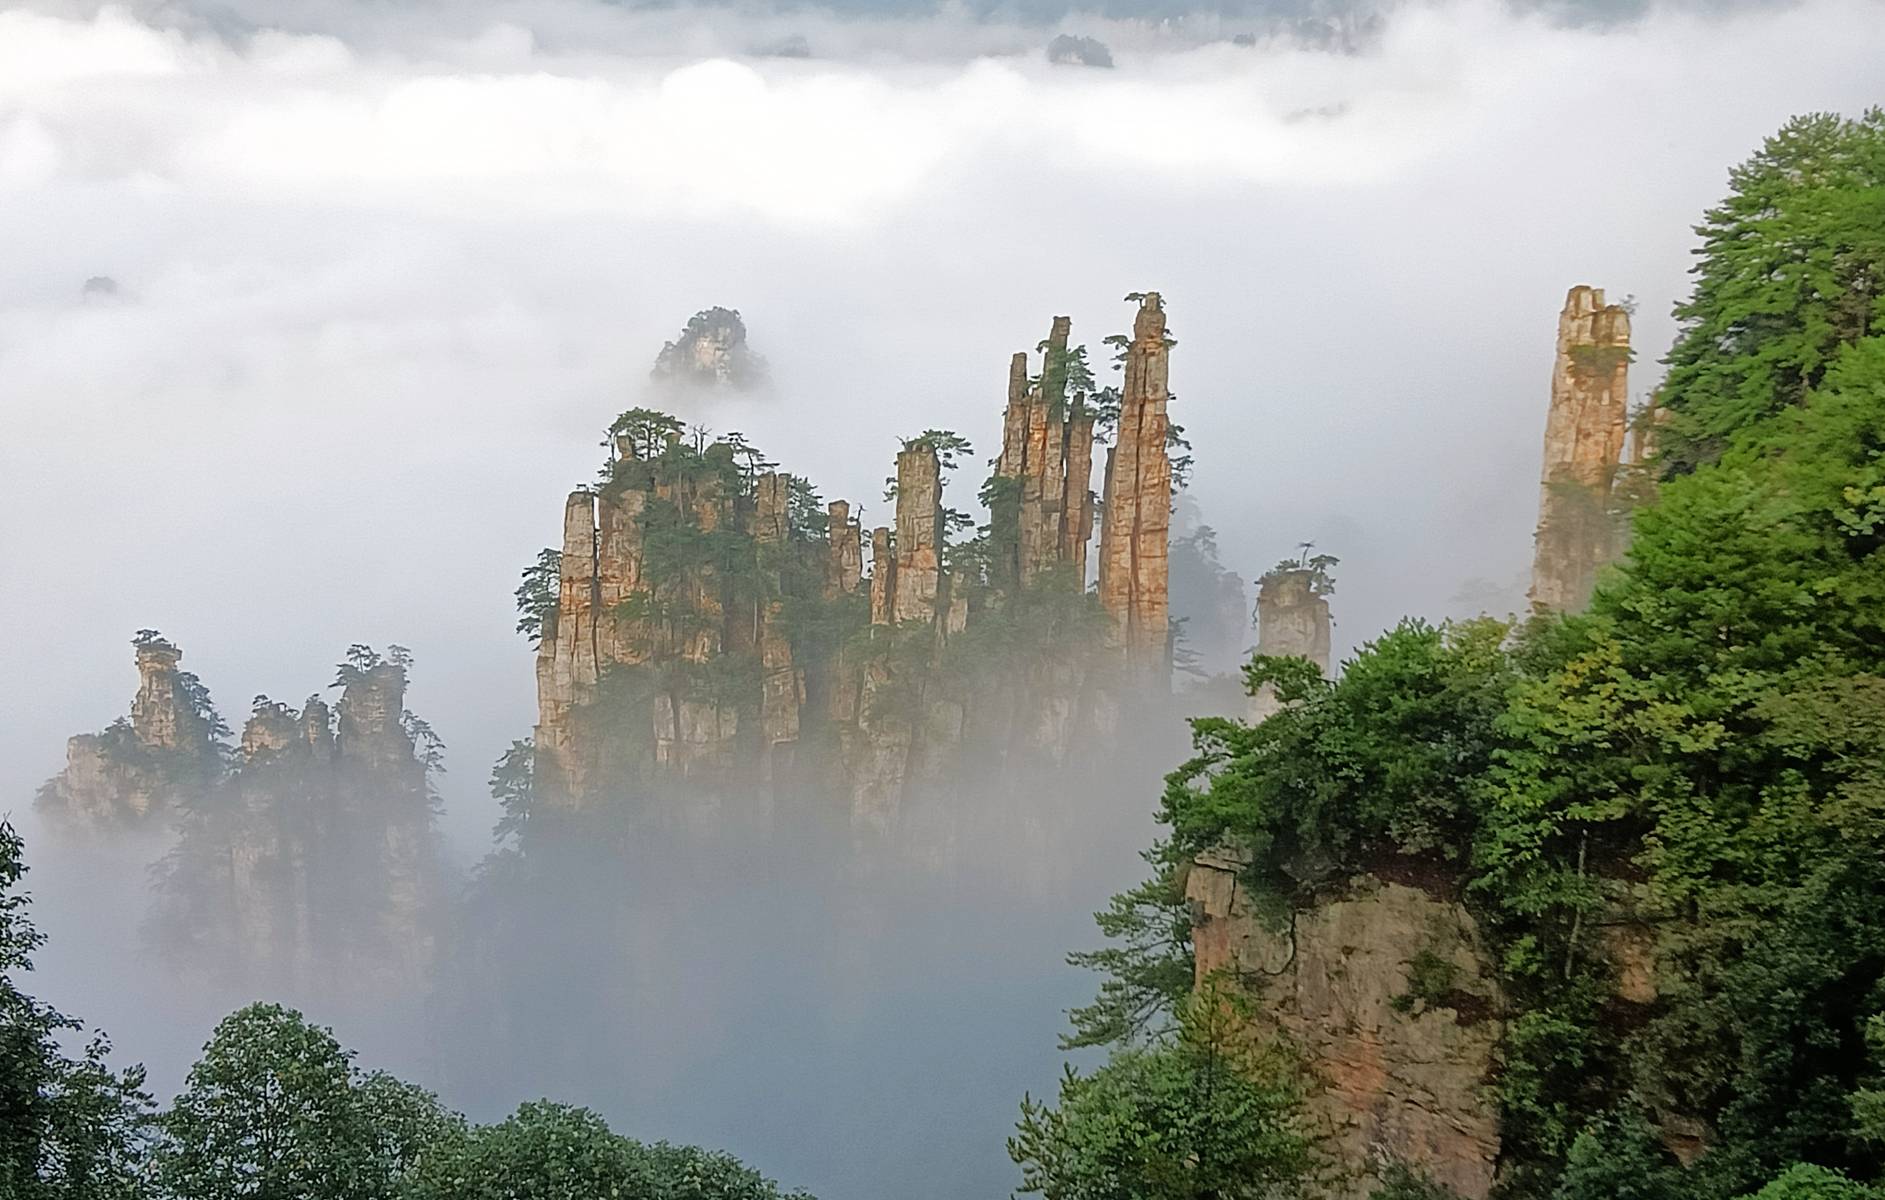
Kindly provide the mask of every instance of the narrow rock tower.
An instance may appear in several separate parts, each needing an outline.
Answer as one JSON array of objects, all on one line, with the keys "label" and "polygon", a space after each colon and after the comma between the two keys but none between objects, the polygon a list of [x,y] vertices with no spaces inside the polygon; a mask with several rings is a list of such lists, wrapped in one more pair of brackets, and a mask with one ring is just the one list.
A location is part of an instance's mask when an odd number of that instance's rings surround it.
[{"label": "narrow rock tower", "polygon": [[940,461],[935,447],[920,442],[899,453],[896,460],[896,504],[895,567],[891,611],[894,622],[936,621],[941,580],[941,558],[943,531]]},{"label": "narrow rock tower", "polygon": [[1026,586],[1048,572],[1059,570],[1067,586],[1084,590],[1088,544],[1092,533],[1094,502],[1090,491],[1094,418],[1082,392],[1069,396],[1067,360],[1071,318],[1056,316],[1043,346],[1043,364],[1039,384],[1029,384],[1026,353],[1017,353],[1011,360],[998,475],[1010,481],[991,518],[1006,526],[1014,547],[1014,560],[1001,565],[1007,577]]},{"label": "narrow rock tower", "polygon": [[1113,621],[1114,640],[1124,653],[1128,675],[1138,682],[1162,689],[1170,687],[1170,651],[1168,641],[1168,544],[1172,495],[1171,465],[1167,451],[1169,346],[1165,313],[1158,293],[1143,295],[1127,350],[1116,444],[1108,451],[1099,568],[1099,599]]},{"label": "narrow rock tower", "polygon": [[1603,290],[1580,284],[1570,290],[1560,317],[1544,445],[1540,503],[1530,601],[1535,611],[1575,611],[1588,603],[1599,571],[1615,558],[1619,548],[1618,523],[1611,501],[1628,427],[1628,370],[1631,357],[1629,315],[1622,306],[1606,304]]},{"label": "narrow rock tower", "polygon": [[[1263,656],[1303,658],[1315,664],[1325,677],[1329,673],[1331,653],[1331,622],[1329,601],[1316,589],[1316,573],[1308,569],[1277,569],[1260,579],[1257,604],[1258,638],[1256,653]],[[1252,724],[1268,718],[1281,708],[1273,685],[1266,683],[1253,695],[1248,713]]]}]

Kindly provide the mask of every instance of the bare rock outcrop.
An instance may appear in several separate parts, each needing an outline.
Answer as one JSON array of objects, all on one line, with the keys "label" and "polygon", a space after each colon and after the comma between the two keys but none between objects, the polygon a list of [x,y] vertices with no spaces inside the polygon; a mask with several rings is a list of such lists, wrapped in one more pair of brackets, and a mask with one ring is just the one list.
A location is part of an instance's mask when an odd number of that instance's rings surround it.
[{"label": "bare rock outcrop", "polygon": [[1540,503],[1530,601],[1540,611],[1576,611],[1588,602],[1600,570],[1614,560],[1620,550],[1619,521],[1612,498],[1626,439],[1629,415],[1628,371],[1631,358],[1629,312],[1621,305],[1606,304],[1603,289],[1580,285],[1569,290],[1559,323],[1544,444]]},{"label": "bare rock outcrop", "polygon": [[1113,622],[1114,640],[1123,653],[1129,679],[1137,685],[1162,689],[1170,687],[1170,662],[1168,606],[1169,533],[1172,496],[1171,464],[1167,448],[1169,343],[1164,308],[1157,292],[1143,295],[1127,349],[1117,439],[1107,456],[1099,571],[1099,598]]},{"label": "bare rock outcrop", "polygon": [[1476,922],[1461,904],[1408,885],[1362,874],[1281,918],[1266,917],[1242,879],[1249,860],[1233,852],[1199,856],[1186,877],[1198,979],[1225,978],[1252,996],[1253,1021],[1286,1034],[1301,1049],[1316,1086],[1309,1107],[1334,1157],[1351,1169],[1335,1194],[1359,1200],[1380,1184],[1385,1169],[1397,1163],[1423,1173],[1468,1200],[1484,1200],[1492,1186],[1501,1142],[1496,1108],[1486,1093],[1502,1028],[1502,998]]}]

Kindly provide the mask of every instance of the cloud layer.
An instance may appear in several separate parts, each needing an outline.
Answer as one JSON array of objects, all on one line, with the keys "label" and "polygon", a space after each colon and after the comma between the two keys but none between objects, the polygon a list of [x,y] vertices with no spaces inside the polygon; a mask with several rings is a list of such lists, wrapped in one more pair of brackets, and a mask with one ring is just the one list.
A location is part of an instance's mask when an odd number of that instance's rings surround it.
[{"label": "cloud layer", "polygon": [[[0,10],[0,579],[0,670],[12,701],[0,739],[0,809],[18,809],[59,763],[64,737],[122,713],[134,685],[126,639],[140,626],[164,629],[234,717],[258,691],[293,700],[325,684],[347,643],[400,641],[419,655],[411,701],[449,743],[446,824],[462,857],[480,851],[493,813],[480,785],[488,765],[534,718],[530,653],[509,629],[516,572],[557,535],[563,494],[594,471],[600,428],[641,396],[653,354],[700,307],[739,307],[775,381],[769,396],[695,404],[688,417],[735,429],[873,521],[898,434],[950,426],[992,450],[1010,352],[1033,346],[1059,312],[1092,344],[1128,320],[1125,291],[1163,290],[1176,334],[1173,411],[1197,447],[1195,495],[1230,564],[1253,576],[1305,538],[1341,558],[1337,641],[1353,644],[1405,613],[1446,615],[1473,579],[1495,603],[1527,569],[1554,318],[1567,286],[1585,281],[1640,298],[1638,391],[1649,387],[1686,279],[1691,227],[1736,163],[1792,113],[1876,102],[1885,35],[1877,2],[1824,0],[1724,14],[1659,9],[1621,27],[1573,29],[1475,2],[1401,7],[1361,54],[1332,56],[1276,39],[1233,47],[1234,23],[1206,17],[1158,26],[1069,17],[1058,26],[1108,42],[1116,70],[1049,67],[1043,29],[949,13],[909,20],[690,8],[635,10],[581,0],[396,6],[331,3],[87,8],[50,2]],[[110,1020],[105,987],[60,1002]],[[758,54],[799,34],[812,58]],[[965,467],[955,501],[967,506],[980,471]]]}]

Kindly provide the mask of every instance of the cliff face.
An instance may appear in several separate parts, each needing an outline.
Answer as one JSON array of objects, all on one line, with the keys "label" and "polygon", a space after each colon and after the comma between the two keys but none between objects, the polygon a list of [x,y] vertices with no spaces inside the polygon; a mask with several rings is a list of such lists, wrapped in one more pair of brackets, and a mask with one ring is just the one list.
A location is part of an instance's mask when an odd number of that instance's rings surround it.
[{"label": "cliff face", "polygon": [[[1308,569],[1277,569],[1260,579],[1257,607],[1258,633],[1257,655],[1303,658],[1315,664],[1325,676],[1329,673],[1331,653],[1331,610],[1325,597],[1318,593],[1316,572]],[[1252,698],[1248,717],[1253,723],[1267,718],[1280,708],[1273,685],[1265,683]]]},{"label": "cliff face", "polygon": [[1417,1170],[1469,1200],[1484,1200],[1492,1186],[1501,1141],[1496,1110],[1485,1092],[1496,1065],[1503,1002],[1475,920],[1460,904],[1400,883],[1362,875],[1273,923],[1263,918],[1240,877],[1249,860],[1230,854],[1200,856],[1186,879],[1199,981],[1220,972],[1251,995],[1254,1021],[1285,1033],[1301,1050],[1316,1087],[1308,1105],[1331,1153],[1355,1172],[1336,1189],[1338,1195],[1359,1200],[1380,1184],[1387,1168],[1395,1163]]},{"label": "cliff face", "polygon": [[1531,597],[1535,610],[1573,611],[1587,604],[1599,572],[1620,550],[1619,519],[1613,508],[1613,493],[1628,428],[1628,369],[1631,356],[1629,315],[1622,306],[1605,304],[1603,290],[1581,285],[1570,290],[1560,316],[1543,453],[1542,480]]},{"label": "cliff face", "polygon": [[1138,685],[1169,688],[1170,656],[1168,641],[1168,547],[1172,488],[1167,419],[1169,350],[1164,309],[1158,293],[1143,296],[1127,349],[1117,439],[1107,456],[1099,570],[1099,599],[1113,621],[1115,643],[1121,648],[1129,677]]}]

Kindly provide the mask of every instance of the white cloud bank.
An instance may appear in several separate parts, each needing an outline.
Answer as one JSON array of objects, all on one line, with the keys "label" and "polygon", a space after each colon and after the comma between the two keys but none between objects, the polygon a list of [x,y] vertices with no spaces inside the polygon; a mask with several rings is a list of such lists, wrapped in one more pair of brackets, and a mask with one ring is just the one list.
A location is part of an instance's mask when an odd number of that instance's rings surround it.
[{"label": "white cloud bank", "polygon": [[[123,638],[146,624],[172,633],[233,715],[258,690],[294,697],[320,684],[348,641],[402,641],[420,652],[415,702],[452,744],[451,819],[470,842],[481,836],[483,766],[531,721],[529,654],[508,629],[514,571],[556,533],[561,492],[592,470],[596,430],[633,399],[655,349],[698,307],[737,305],[775,368],[776,396],[711,412],[835,494],[873,504],[898,434],[946,424],[989,448],[1010,350],[1032,345],[1059,311],[1091,342],[1122,325],[1124,291],[1162,288],[1178,335],[1175,414],[1197,443],[1197,494],[1232,563],[1252,575],[1306,536],[1342,557],[1341,635],[1364,637],[1403,612],[1441,613],[1466,579],[1512,580],[1526,565],[1552,323],[1565,286],[1586,280],[1639,296],[1642,376],[1668,340],[1695,219],[1735,163],[1790,114],[1879,100],[1885,35],[1877,2],[1818,0],[1721,16],[1668,9],[1610,31],[1563,29],[1483,3],[1403,7],[1365,54],[1335,57],[1272,41],[1247,49],[1164,28],[1068,19],[1114,45],[1117,71],[1048,67],[1042,30],[945,15],[906,22],[688,9],[640,11],[574,1],[441,7],[334,4],[219,10],[38,5],[0,10],[0,620],[9,631],[0,673],[38,701],[0,732],[7,807],[58,765],[62,737],[120,712],[131,687]],[[823,58],[748,55],[794,33]],[[95,274],[121,285],[109,303],[79,293]]]}]

